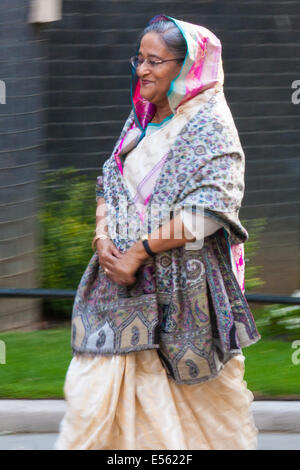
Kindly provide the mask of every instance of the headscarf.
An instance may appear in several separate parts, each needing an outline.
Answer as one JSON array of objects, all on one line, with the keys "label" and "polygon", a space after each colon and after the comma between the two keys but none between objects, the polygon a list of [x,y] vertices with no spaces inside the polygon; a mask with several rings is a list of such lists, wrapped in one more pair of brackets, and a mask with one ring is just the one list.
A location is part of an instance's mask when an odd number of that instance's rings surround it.
[{"label": "headscarf", "polygon": [[[167,97],[171,111],[174,115],[179,107],[201,93],[203,96],[203,104],[211,97],[212,93],[204,93],[206,90],[223,91],[224,75],[222,63],[222,48],[220,40],[209,30],[202,26],[178,20],[169,16],[157,15],[149,21],[149,25],[159,21],[172,21],[179,29],[185,40],[187,48],[185,58],[178,76],[173,79],[168,90]],[[122,166],[118,156],[128,152],[133,149],[144,135],[145,129],[155,114],[156,110],[156,106],[141,96],[140,91],[140,81],[135,69],[132,66],[131,89],[131,93],[132,111],[134,115],[134,120],[116,149],[116,157],[119,167],[122,173]],[[139,46],[135,52],[138,53]]]},{"label": "headscarf", "polygon": [[[200,93],[207,89],[212,88],[219,90],[223,88],[224,77],[221,54],[222,49],[220,40],[210,31],[202,26],[189,23],[167,16],[156,16],[148,23],[150,25],[158,21],[172,21],[178,28],[182,34],[186,42],[187,50],[182,67],[177,77],[172,80],[167,95],[170,108],[174,114],[178,107]],[[136,72],[133,69],[131,88],[132,100],[136,118],[135,123],[139,126],[144,129],[155,113],[155,106],[140,96],[140,82]]]}]

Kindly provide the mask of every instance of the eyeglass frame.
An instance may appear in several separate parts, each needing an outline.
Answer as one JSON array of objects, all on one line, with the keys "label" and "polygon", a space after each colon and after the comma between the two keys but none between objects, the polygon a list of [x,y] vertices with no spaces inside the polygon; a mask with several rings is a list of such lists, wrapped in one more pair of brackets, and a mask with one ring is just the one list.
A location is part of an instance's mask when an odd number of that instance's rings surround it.
[{"label": "eyeglass frame", "polygon": [[[136,69],[140,66],[145,62],[151,67],[154,67],[149,63],[149,59],[147,58],[143,60],[141,64],[140,63],[137,67],[133,64],[133,60],[139,57],[137,56],[133,56],[130,58],[130,62],[133,68]],[[166,60],[160,59],[156,62],[154,62],[155,65],[153,66],[159,65],[165,62],[173,61],[178,60],[184,60],[184,58],[176,58],[172,59],[164,59]]]}]

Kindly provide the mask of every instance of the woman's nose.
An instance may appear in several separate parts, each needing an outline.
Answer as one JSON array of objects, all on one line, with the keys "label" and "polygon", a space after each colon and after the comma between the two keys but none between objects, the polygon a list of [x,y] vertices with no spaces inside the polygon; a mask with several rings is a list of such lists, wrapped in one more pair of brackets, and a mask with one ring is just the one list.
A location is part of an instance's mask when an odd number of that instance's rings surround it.
[{"label": "woman's nose", "polygon": [[141,76],[150,72],[149,68],[149,64],[145,61],[141,63],[137,69],[137,74]]}]

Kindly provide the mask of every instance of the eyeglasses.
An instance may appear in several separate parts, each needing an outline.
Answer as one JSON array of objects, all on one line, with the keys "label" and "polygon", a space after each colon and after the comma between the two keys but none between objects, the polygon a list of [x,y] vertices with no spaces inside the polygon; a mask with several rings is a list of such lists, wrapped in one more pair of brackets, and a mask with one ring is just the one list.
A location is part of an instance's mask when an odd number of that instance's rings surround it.
[{"label": "eyeglasses", "polygon": [[184,58],[169,59],[163,60],[162,60],[142,59],[136,56],[134,56],[130,58],[130,62],[132,66],[136,69],[140,66],[145,62],[152,68],[153,68],[165,62],[167,62],[177,60],[183,60]]}]

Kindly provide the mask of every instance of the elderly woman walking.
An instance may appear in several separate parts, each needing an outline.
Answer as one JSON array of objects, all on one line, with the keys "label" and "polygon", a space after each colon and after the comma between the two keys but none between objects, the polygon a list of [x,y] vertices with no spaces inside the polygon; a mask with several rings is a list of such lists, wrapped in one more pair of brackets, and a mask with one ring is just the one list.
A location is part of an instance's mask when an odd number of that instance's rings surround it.
[{"label": "elderly woman walking", "polygon": [[245,158],[234,122],[223,92],[223,73],[220,41],[212,32],[203,27],[164,16],[155,16],[139,38],[135,57],[131,58],[132,71],[131,92],[132,108],[110,158],[105,161],[102,175],[97,178],[96,191],[97,208],[95,237],[92,244],[96,249],[79,283],[72,312],[72,359],[67,373],[64,388],[67,408],[54,449],[140,449],[196,450],[257,449],[257,431],[250,408],[254,396],[243,379],[245,371],[243,349],[261,339],[244,294],[244,245],[249,235],[238,218],[244,191]]}]

